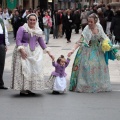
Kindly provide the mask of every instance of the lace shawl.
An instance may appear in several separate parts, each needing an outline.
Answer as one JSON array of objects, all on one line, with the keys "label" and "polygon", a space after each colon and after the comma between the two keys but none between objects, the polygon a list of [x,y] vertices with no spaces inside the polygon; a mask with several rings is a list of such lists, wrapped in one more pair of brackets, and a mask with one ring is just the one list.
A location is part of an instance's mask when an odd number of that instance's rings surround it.
[{"label": "lace shawl", "polygon": [[[87,45],[89,46],[89,41],[91,40],[92,36],[92,31],[90,30],[88,24],[84,29],[82,33],[83,38],[84,38],[83,42]],[[100,37],[103,39],[108,39],[109,41],[109,39],[106,34],[105,34],[101,25],[100,24],[100,23],[95,24],[97,25],[97,28],[99,32]]]}]

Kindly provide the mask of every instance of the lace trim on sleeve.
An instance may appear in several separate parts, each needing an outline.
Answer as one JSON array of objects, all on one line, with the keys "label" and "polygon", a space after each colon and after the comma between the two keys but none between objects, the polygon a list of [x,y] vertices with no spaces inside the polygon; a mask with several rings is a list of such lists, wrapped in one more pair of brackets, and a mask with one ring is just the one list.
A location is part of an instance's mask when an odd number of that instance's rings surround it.
[{"label": "lace trim on sleeve", "polygon": [[50,52],[51,48],[49,47],[48,47],[44,49],[43,52],[44,54],[48,52]]}]

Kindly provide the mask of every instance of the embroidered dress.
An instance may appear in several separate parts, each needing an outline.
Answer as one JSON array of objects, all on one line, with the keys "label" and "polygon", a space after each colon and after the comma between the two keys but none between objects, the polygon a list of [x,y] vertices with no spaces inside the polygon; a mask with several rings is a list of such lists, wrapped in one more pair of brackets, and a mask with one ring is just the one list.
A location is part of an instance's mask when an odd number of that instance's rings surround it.
[{"label": "embroidered dress", "polygon": [[43,64],[43,55],[42,50],[39,46],[37,47],[36,47],[35,51],[31,51],[29,47],[29,45],[25,47],[24,48],[28,54],[28,58],[25,60],[22,59],[21,56],[20,52],[16,49],[18,48],[16,46],[13,53],[12,64],[12,83],[11,88],[15,90],[43,90],[44,88],[44,81]]},{"label": "embroidered dress", "polygon": [[107,37],[104,33],[102,28],[100,27],[102,26],[97,25],[97,26],[99,33],[94,35],[87,26],[83,32],[82,34],[84,38],[84,44],[81,46],[79,48],[76,55],[73,66],[72,71],[70,82],[70,86],[69,89],[70,91],[87,92],[94,92],[107,91],[111,91],[111,89],[109,73],[108,67],[105,61],[104,53],[101,48],[101,37],[103,38],[107,38]]}]

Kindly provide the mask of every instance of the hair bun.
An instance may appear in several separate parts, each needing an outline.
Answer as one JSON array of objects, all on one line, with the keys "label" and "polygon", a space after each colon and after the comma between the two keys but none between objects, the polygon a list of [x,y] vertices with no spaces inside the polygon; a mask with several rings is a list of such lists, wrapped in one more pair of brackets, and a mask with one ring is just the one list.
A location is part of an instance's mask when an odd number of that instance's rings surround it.
[{"label": "hair bun", "polygon": [[62,56],[61,54],[61,58],[64,58],[63,54]]}]

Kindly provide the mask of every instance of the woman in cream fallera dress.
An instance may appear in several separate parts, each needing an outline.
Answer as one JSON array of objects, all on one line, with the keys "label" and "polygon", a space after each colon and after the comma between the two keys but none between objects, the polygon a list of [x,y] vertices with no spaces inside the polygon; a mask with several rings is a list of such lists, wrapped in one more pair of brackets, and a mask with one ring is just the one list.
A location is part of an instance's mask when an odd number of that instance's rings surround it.
[{"label": "woman in cream fallera dress", "polygon": [[[12,67],[12,83],[11,88],[15,90],[20,90],[20,94],[23,95],[25,95],[32,94],[31,90],[44,90],[45,87],[44,82],[43,63],[43,50],[48,53],[51,58],[52,58],[52,56],[49,51],[42,38],[42,31],[39,27],[37,21],[34,19],[37,19],[38,21],[36,14],[32,13],[27,16],[28,22],[26,23],[18,29],[16,40],[16,46],[13,52]],[[33,28],[30,28],[31,25],[33,25]],[[34,27],[34,23],[35,21],[35,25]]]}]

